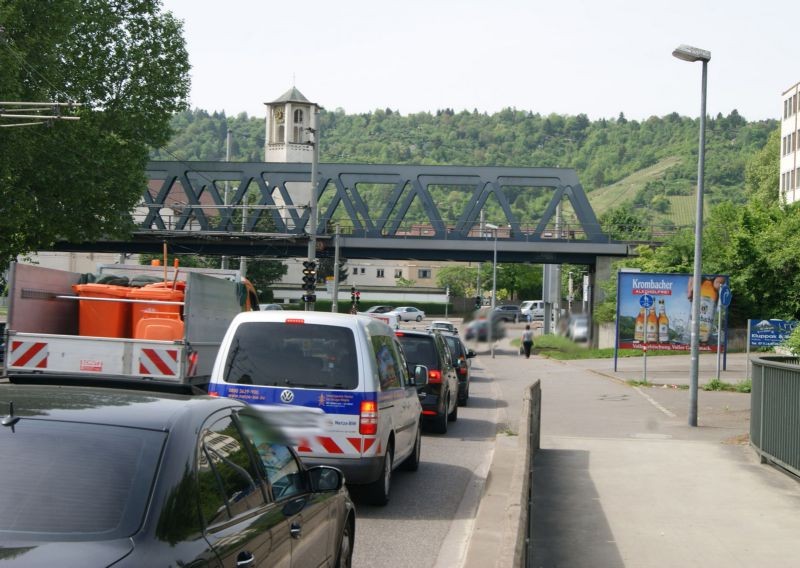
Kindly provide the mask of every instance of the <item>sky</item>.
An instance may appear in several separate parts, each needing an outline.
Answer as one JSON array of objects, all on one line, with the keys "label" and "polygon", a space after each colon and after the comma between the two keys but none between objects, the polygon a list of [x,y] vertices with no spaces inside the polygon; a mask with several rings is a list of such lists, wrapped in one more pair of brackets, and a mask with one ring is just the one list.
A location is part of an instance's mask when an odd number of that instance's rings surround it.
[{"label": "sky", "polygon": [[348,115],[389,108],[404,115],[447,108],[492,113],[508,107],[542,114],[587,115],[591,119],[625,117],[638,120],[674,112],[694,118],[700,114],[702,64],[684,62],[670,55],[678,45],[687,44],[712,52],[708,68],[707,113],[728,115],[734,108],[749,121],[780,118],[783,92],[800,81],[800,36],[795,32],[800,10],[792,0],[547,0],[339,0],[273,1],[263,0],[162,0],[163,7],[183,22],[191,68],[190,107],[236,115],[265,116],[264,103],[275,100],[293,86],[313,102],[330,111],[342,108]]}]

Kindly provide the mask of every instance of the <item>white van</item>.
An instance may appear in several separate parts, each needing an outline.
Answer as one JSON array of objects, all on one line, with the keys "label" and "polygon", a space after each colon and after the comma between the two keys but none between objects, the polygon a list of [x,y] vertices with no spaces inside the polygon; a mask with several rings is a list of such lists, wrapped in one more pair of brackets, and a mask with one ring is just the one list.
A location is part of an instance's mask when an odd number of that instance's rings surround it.
[{"label": "white van", "polygon": [[332,465],[342,470],[348,483],[366,485],[367,498],[376,505],[388,502],[392,471],[400,465],[412,471],[418,468],[421,441],[420,430],[421,408],[417,388],[426,385],[428,370],[422,366],[416,368],[416,377],[410,376],[404,354],[393,330],[387,324],[370,317],[306,311],[261,311],[239,313],[229,326],[213,368],[209,394],[238,398],[258,407],[269,408],[273,418],[277,415],[304,462],[310,465]]},{"label": "white van", "polygon": [[540,300],[529,300],[523,302],[520,306],[520,310],[523,316],[529,321],[540,320],[544,320],[544,316],[545,310],[544,301]]}]

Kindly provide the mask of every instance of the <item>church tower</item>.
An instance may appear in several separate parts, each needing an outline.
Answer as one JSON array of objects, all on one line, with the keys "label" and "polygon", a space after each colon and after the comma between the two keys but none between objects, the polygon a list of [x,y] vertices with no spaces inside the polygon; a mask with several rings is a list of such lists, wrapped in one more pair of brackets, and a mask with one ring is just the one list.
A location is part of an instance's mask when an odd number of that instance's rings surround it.
[{"label": "church tower", "polygon": [[311,102],[294,86],[274,101],[265,103],[267,108],[266,119],[265,154],[265,162],[292,163],[296,162],[311,163],[313,158],[313,147],[310,143],[313,138],[308,129],[317,130],[316,118],[319,109],[317,104]]}]

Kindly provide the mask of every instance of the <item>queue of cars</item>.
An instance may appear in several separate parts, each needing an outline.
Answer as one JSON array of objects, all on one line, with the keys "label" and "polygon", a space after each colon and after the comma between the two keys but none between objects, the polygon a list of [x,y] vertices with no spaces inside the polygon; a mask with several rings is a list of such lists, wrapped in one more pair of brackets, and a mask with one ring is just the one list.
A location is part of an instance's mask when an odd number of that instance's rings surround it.
[{"label": "queue of cars", "polygon": [[396,330],[372,317],[268,309],[238,314],[229,327],[216,357],[207,394],[189,385],[102,377],[80,378],[43,374],[12,377],[17,384],[0,386],[0,452],[25,459],[3,460],[0,503],[13,514],[0,521],[0,547],[19,551],[3,559],[4,565],[85,565],[88,556],[101,565],[314,566],[350,566],[357,518],[347,487],[359,489],[370,504],[383,505],[389,501],[393,473],[399,468],[414,471],[419,467],[423,428],[443,435],[469,397],[470,361],[475,355],[443,321],[428,331]]}]

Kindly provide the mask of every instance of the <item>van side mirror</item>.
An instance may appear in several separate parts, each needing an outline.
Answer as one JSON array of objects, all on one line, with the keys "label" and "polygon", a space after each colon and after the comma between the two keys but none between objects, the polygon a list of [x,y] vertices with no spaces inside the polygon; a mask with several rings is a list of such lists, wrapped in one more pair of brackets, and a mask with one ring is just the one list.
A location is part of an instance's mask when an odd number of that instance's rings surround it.
[{"label": "van side mirror", "polygon": [[423,365],[416,365],[414,369],[413,377],[412,378],[414,386],[420,387],[428,384],[428,368]]}]

